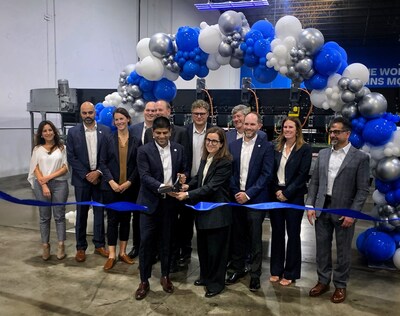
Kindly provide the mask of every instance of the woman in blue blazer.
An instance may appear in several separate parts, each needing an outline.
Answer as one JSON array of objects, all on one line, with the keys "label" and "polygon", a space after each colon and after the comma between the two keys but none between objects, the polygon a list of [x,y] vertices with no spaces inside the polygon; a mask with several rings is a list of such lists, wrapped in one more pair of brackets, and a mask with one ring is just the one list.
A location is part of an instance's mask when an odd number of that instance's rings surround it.
[{"label": "woman in blue blazer", "polygon": [[[304,205],[304,196],[307,192],[306,181],[307,183],[312,157],[312,151],[310,146],[306,144],[303,138],[301,124],[298,118],[288,117],[282,122],[282,131],[277,140],[275,157],[274,172],[274,190],[277,201],[282,202],[300,205]],[[278,209],[270,212],[270,218],[272,233],[270,270],[271,274],[270,281],[275,282],[279,281],[281,285],[287,286],[296,280],[300,278],[301,264],[301,243],[300,236],[302,216],[304,212],[296,209]],[[285,229],[288,237],[286,245],[285,243]]]},{"label": "woman in blue blazer", "polygon": [[[138,185],[139,179],[136,160],[139,141],[134,137],[133,133],[128,127],[131,120],[130,116],[126,109],[122,108],[117,108],[113,114],[113,118],[117,131],[109,135],[105,142],[102,143],[100,151],[100,169],[103,174],[101,187],[103,191],[103,200],[105,204],[120,201],[127,201],[134,202],[135,191],[134,187]],[[104,266],[104,270],[110,270],[116,264],[116,245],[119,236],[119,252],[118,259],[128,264],[133,264],[134,262],[126,253],[127,242],[129,238],[131,212],[122,211],[118,211],[107,209],[107,221],[108,225],[107,232],[107,236],[109,248],[109,257]]]}]

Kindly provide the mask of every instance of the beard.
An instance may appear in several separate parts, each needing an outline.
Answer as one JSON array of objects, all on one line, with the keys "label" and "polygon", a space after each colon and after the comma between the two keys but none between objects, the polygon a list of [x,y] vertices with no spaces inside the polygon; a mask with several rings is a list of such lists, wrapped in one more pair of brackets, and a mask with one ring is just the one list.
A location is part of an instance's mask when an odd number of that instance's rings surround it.
[{"label": "beard", "polygon": [[84,119],[84,122],[89,125],[91,125],[94,121],[95,120],[89,117],[88,117]]}]

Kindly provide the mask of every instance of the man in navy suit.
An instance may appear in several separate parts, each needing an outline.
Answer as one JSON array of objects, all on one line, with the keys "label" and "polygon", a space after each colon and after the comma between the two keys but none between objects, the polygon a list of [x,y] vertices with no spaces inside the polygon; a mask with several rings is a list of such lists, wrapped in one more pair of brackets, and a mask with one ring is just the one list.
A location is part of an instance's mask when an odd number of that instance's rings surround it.
[{"label": "man in navy suit", "polygon": [[[95,110],[94,105],[90,102],[84,102],[80,108],[80,113],[83,123],[80,123],[68,131],[67,142],[67,156],[68,162],[72,170],[71,182],[75,189],[75,198],[77,202],[87,201],[91,200],[101,202],[102,198],[100,187],[102,173],[98,170],[99,158],[99,149],[102,143],[110,132],[110,128],[104,125],[95,123]],[[77,262],[82,262],[86,260],[86,256],[85,252],[88,246],[86,238],[86,230],[89,205],[77,205],[76,223],[75,227],[76,233],[76,246],[77,252],[75,258]],[[94,216],[93,231],[93,242],[95,246],[95,252],[107,258],[109,254],[105,247],[104,208],[95,206],[93,209]]]},{"label": "man in navy suit", "polygon": [[[245,116],[250,112],[250,108],[248,106],[241,104],[239,104],[233,108],[231,112],[234,129],[229,130],[226,134],[226,136],[228,144],[232,143],[234,141],[243,137],[245,128],[244,123]],[[257,135],[262,138],[266,138],[266,133],[258,129],[257,134]]]},{"label": "man in navy suit", "polygon": [[[244,133],[243,137],[231,143],[229,147],[233,157],[233,162],[231,184],[231,191],[234,197],[236,203],[242,204],[253,203],[251,204],[267,202],[269,198],[268,188],[272,179],[274,162],[274,150],[272,144],[264,138],[258,136],[257,132],[262,126],[260,114],[253,112],[247,114],[244,120]],[[235,207],[233,210],[233,219],[231,239],[232,245],[232,257],[231,268],[233,271],[226,280],[226,284],[234,284],[245,275],[245,265],[247,240],[250,240],[250,253],[252,258],[250,275],[251,277],[249,288],[252,292],[260,289],[260,281],[262,257],[262,225],[266,212],[261,210],[253,210],[243,207]]]},{"label": "man in navy suit", "polygon": [[[154,120],[156,116],[156,110],[154,101],[150,101],[146,103],[144,111],[144,122],[139,123],[132,126],[130,128],[134,135],[139,141],[139,145],[144,144],[144,136],[147,129],[151,129]],[[132,248],[128,254],[128,256],[132,259],[138,256],[139,252],[140,244],[140,214],[137,212],[132,212],[132,229],[133,233],[132,238],[133,244]],[[135,194],[135,201],[138,193],[136,189]]]},{"label": "man in navy suit", "polygon": [[171,128],[169,120],[164,117],[159,117],[154,120],[153,127],[153,135],[154,141],[139,147],[138,152],[137,161],[141,184],[137,204],[148,206],[148,211],[142,213],[140,217],[140,225],[141,239],[139,257],[140,275],[141,281],[135,295],[136,300],[140,300],[146,297],[150,289],[149,280],[151,276],[152,264],[153,259],[158,247],[157,242],[159,238],[160,244],[161,277],[160,282],[164,291],[171,294],[175,289],[169,277],[170,269],[171,249],[171,240],[172,228],[176,214],[177,200],[167,193],[160,194],[159,189],[167,185],[172,185],[181,174],[183,183],[186,179],[186,160],[183,147],[176,143],[169,141],[171,134]]}]

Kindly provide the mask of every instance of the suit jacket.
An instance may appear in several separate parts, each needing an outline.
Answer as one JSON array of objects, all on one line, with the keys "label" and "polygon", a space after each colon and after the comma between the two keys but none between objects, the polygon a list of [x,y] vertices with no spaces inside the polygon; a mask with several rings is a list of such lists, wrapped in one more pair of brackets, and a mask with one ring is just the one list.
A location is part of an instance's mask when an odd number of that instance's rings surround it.
[{"label": "suit jacket", "polygon": [[[116,131],[109,135],[102,145],[100,151],[100,169],[103,174],[101,186],[102,190],[112,190],[109,184],[110,179],[118,183],[119,183],[120,172],[118,131]],[[132,184],[132,188],[139,185],[139,180],[137,164],[136,165],[137,151],[139,142],[133,134],[132,130],[129,130],[127,162],[127,178]]]},{"label": "suit jacket", "polygon": [[[250,197],[250,201],[247,203],[260,203],[269,201],[269,190],[273,176],[274,158],[274,150],[272,144],[265,139],[266,138],[257,137],[249,163],[247,179],[245,189],[245,193]],[[241,191],[240,188],[240,182],[241,154],[243,139],[238,139],[228,145],[233,158],[233,164],[231,182],[231,191],[233,195]]]},{"label": "suit jacket", "polygon": [[139,140],[139,145],[143,145],[142,140],[142,135],[144,124],[144,122],[142,122],[133,125],[129,127],[132,131],[134,136]]},{"label": "suit jacket", "polygon": [[[303,195],[307,193],[307,188],[306,184],[308,180],[309,171],[311,166],[312,158],[312,151],[311,146],[307,144],[303,144],[297,151],[294,147],[286,163],[285,170],[285,188],[282,192],[285,197],[290,201],[295,197],[299,195]],[[280,165],[281,160],[282,156],[282,152],[275,151],[274,178],[274,182],[275,188],[274,192],[275,192],[281,189],[278,186],[278,181],[277,172]]]},{"label": "suit jacket", "polygon": [[[203,173],[206,162],[206,160],[202,160],[197,174],[189,183],[189,197],[192,202],[196,203],[201,201],[206,202],[230,202],[229,186],[232,168],[232,161],[224,158],[219,160],[214,160],[209,167],[207,174],[202,185],[203,179]],[[230,206],[222,206],[209,211],[201,212],[197,212],[196,217],[196,224],[198,229],[211,229],[229,226],[232,222],[232,212]]]},{"label": "suit jacket", "polygon": [[[367,154],[351,146],[338,172],[334,181],[331,200],[331,208],[337,209],[340,208],[347,208],[359,211],[361,210],[369,192],[369,158]],[[306,201],[306,205],[311,205],[318,208],[323,208],[327,190],[327,183],[329,162],[331,153],[331,148],[327,148],[320,151],[313,172],[309,187],[308,194]]]},{"label": "suit jacket", "polygon": [[[89,188],[92,184],[86,180],[86,175],[91,171],[90,167],[84,126],[82,122],[68,130],[67,141],[67,158],[69,165],[72,169],[71,176],[71,185],[79,187],[85,187]],[[99,169],[100,157],[100,147],[111,131],[109,127],[101,124],[97,124],[97,164],[96,169]]]},{"label": "suit jacket", "polygon": [[[157,192],[160,185],[164,183],[164,177],[162,161],[157,147],[154,141],[151,142],[139,147],[137,158],[137,162],[141,184],[137,201],[138,204],[147,206],[148,208],[147,214],[151,214],[155,212],[158,206],[161,195]],[[170,142],[170,146],[172,165],[172,181],[176,182],[177,173],[183,173],[187,174],[186,160],[183,146],[174,142]]]},{"label": "suit jacket", "polygon": [[[193,123],[189,123],[191,124],[185,126],[187,133],[189,144],[187,152],[187,158],[189,174],[189,176],[192,168],[193,156],[193,131],[194,125]],[[206,130],[211,127],[209,123],[206,123]]]},{"label": "suit jacket", "polygon": [[[235,128],[232,129],[226,132],[227,143],[229,144],[237,140],[236,135],[237,137],[237,132]],[[266,133],[260,130],[257,133],[258,137],[263,138],[265,138],[265,140],[268,140],[267,135]]]}]

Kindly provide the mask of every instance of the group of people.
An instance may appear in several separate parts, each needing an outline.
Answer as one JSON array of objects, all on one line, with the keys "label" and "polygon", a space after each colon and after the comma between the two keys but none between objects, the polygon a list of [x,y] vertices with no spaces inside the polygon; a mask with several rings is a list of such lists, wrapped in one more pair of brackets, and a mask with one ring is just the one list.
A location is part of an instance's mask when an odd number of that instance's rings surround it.
[{"label": "group of people", "polygon": [[[250,209],[245,205],[276,201],[304,206],[312,157],[311,147],[303,139],[301,122],[296,118],[288,117],[283,121],[281,132],[274,147],[262,130],[262,117],[244,105],[236,105],[231,112],[235,129],[226,132],[221,128],[208,126],[209,104],[201,99],[193,102],[191,110],[193,122],[184,128],[170,124],[171,107],[167,101],[147,102],[144,111],[144,122],[129,127],[132,118],[124,108],[117,108],[112,116],[116,132],[95,121],[95,107],[89,102],[84,102],[80,108],[82,122],[69,130],[65,148],[53,123],[44,120],[39,125],[30,165],[29,180],[39,201],[66,202],[68,194],[67,171],[71,171],[71,182],[75,189],[75,198],[77,202],[94,200],[106,204],[118,201],[128,201],[147,206],[147,212],[124,212],[107,209],[107,250],[105,245],[104,210],[100,207],[93,207],[94,218],[93,239],[96,253],[107,258],[103,270],[111,270],[118,260],[131,265],[139,254],[140,283],[135,293],[136,300],[144,299],[149,291],[152,266],[158,258],[161,264],[160,284],[166,293],[175,291],[169,275],[190,263],[194,222],[196,229],[200,274],[193,285],[205,287],[205,297],[212,297],[250,273],[249,290],[259,290],[262,267],[262,225],[267,211]],[[332,302],[339,303],[345,300],[351,260],[351,243],[354,233],[354,219],[325,212],[315,212],[313,208],[347,208],[360,211],[368,195],[369,181],[369,160],[367,155],[351,146],[349,142],[351,126],[344,118],[338,117],[331,122],[328,132],[333,146],[320,151],[310,182],[306,201],[308,221],[315,226],[316,236],[318,284],[308,293],[313,298],[327,292],[331,280],[336,288],[331,298]],[[270,210],[271,240],[270,281],[287,287],[301,277],[301,247],[300,230],[304,211],[289,208]],[[49,236],[51,213],[53,208],[58,240],[57,259],[65,258],[65,206],[52,207],[40,207],[40,226],[43,248],[42,258],[47,261],[50,256]],[[75,261],[85,262],[87,246],[86,231],[89,205],[77,205]],[[234,202],[242,206],[223,205],[208,211],[196,212],[185,205],[200,202]],[[337,253],[337,265],[333,267],[331,251],[333,231],[336,235]],[[133,230],[132,250],[126,252],[131,226]],[[119,239],[118,257],[116,244]]]}]

